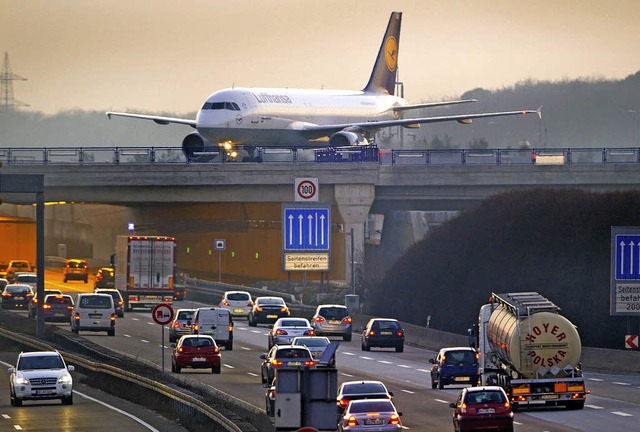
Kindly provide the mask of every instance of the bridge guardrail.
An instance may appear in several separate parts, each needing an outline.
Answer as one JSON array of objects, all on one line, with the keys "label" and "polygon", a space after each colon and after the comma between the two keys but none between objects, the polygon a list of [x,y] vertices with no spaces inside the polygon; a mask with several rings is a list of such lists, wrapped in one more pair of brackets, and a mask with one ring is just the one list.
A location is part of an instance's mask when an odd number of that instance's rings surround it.
[{"label": "bridge guardrail", "polygon": [[[290,147],[257,149],[255,160],[261,163],[354,163],[371,162],[387,165],[472,166],[515,165],[575,165],[610,164],[640,164],[640,148],[552,148],[530,149],[437,149],[403,150],[380,149],[375,146],[355,146],[351,148],[342,148],[302,149]],[[0,160],[6,165],[91,165],[114,166],[120,165],[205,164],[235,163],[218,156],[207,162],[194,162],[187,160],[180,147],[46,147],[44,148],[14,148],[0,149]]]}]

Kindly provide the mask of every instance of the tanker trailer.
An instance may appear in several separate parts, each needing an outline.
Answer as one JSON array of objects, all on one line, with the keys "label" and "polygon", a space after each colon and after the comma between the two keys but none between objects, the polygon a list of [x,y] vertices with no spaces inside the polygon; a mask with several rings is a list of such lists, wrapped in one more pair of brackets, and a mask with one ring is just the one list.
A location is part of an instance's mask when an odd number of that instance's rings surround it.
[{"label": "tanker trailer", "polygon": [[560,308],[543,296],[535,292],[521,292],[498,294],[492,293],[490,303],[481,307],[477,330],[477,348],[479,355],[479,377],[482,385],[499,385],[507,392],[514,408],[531,405],[563,405],[570,409],[583,409],[587,393],[580,365],[581,347],[581,340],[576,328],[570,321],[559,313]]}]

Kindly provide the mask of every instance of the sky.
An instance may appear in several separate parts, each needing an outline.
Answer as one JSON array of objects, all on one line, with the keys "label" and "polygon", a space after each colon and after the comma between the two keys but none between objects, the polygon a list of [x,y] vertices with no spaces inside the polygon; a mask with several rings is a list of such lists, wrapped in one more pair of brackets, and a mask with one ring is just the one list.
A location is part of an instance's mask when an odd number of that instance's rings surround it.
[{"label": "sky", "polygon": [[622,79],[640,70],[640,0],[542,0],[532,1],[496,0],[247,0],[0,0],[0,53],[8,52],[12,72],[28,81],[13,81],[14,98],[30,105],[22,110],[53,114],[67,110],[118,111],[183,114],[196,112],[210,93],[234,86],[344,89],[361,90],[367,82],[391,12],[404,12],[399,50],[399,80],[404,83],[405,98],[413,103],[456,98],[466,91],[480,87],[490,91],[511,86],[523,80],[550,81],[584,78]]}]

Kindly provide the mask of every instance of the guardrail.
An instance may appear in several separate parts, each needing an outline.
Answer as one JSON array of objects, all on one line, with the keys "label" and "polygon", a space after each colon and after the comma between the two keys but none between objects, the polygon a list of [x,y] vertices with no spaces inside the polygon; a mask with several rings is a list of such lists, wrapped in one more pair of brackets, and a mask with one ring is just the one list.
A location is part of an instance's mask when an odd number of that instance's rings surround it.
[{"label": "guardrail", "polygon": [[[640,164],[640,148],[559,148],[529,149],[442,149],[400,150],[380,149],[375,146],[355,146],[346,148],[303,149],[290,147],[274,148],[257,148],[253,161],[264,163],[307,163],[342,162],[346,163],[373,162],[385,165],[473,166],[502,165],[582,165],[605,164]],[[43,148],[16,148],[0,149],[0,160],[6,165],[88,165],[92,166],[194,164],[204,163],[190,161],[185,157],[180,147],[82,147],[78,148],[47,147]],[[206,164],[237,163],[227,160],[219,147],[206,148],[207,154],[216,156]]]}]

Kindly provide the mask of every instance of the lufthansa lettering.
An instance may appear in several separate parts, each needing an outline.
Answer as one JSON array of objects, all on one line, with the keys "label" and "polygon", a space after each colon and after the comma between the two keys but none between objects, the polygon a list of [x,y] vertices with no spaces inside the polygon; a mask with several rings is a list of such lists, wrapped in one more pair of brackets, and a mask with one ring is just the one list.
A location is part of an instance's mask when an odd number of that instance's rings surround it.
[{"label": "lufthansa lettering", "polygon": [[262,92],[264,93],[256,94],[252,93],[258,102],[259,103],[270,103],[289,104],[293,103],[290,97],[286,95],[273,95],[269,94]]}]

